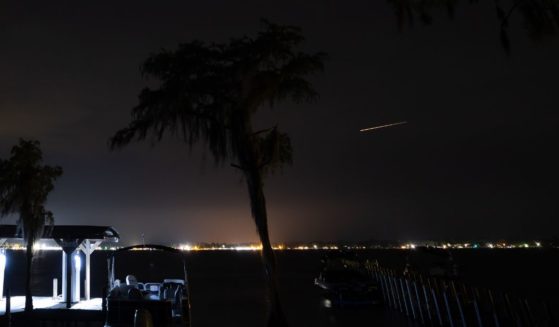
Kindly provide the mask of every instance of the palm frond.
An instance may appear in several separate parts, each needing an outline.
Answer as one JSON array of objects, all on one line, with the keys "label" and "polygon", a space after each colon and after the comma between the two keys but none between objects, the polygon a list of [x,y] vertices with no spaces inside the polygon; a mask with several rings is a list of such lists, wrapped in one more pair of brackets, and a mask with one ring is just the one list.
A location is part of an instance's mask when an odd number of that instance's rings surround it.
[{"label": "palm frond", "polygon": [[285,133],[279,132],[276,127],[268,131],[254,136],[258,160],[259,160],[258,165],[265,173],[272,173],[283,166],[292,163],[292,148],[289,136]]},{"label": "palm frond", "polygon": [[20,140],[18,145],[14,146],[11,151],[11,157],[6,160],[0,160],[0,218],[12,214],[19,214],[18,227],[27,241],[33,241],[42,235],[45,224],[53,224],[53,214],[44,208],[48,196],[54,187],[54,181],[62,175],[62,167],[42,165],[42,153],[39,141],[32,141]]},{"label": "palm frond", "polygon": [[[243,37],[231,39],[228,43],[206,43],[197,41],[181,44],[175,51],[164,50],[149,57],[141,67],[142,76],[160,83],[157,87],[144,89],[140,94],[138,105],[132,109],[130,124],[117,132],[108,142],[112,149],[120,148],[132,142],[149,140],[153,143],[159,142],[166,135],[178,137],[190,148],[201,141],[207,144],[216,162],[239,159],[242,150],[248,146],[242,143],[255,139],[251,137],[250,117],[265,105],[287,100],[299,102],[313,100],[318,94],[304,77],[323,70],[324,53],[306,54],[296,49],[304,40],[300,28],[273,24],[263,20],[264,29],[254,37]],[[269,134],[268,138],[274,136],[280,138],[280,134]],[[287,162],[283,159],[276,162]]]}]

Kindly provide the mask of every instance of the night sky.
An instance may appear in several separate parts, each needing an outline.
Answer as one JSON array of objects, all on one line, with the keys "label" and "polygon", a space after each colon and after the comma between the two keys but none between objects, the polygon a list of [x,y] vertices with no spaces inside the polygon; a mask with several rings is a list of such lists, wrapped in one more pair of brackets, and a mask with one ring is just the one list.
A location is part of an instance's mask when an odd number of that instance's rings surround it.
[{"label": "night sky", "polygon": [[[264,109],[257,118],[259,128],[276,124],[291,136],[294,149],[294,164],[266,182],[272,240],[278,242],[328,240],[503,238],[540,238],[559,234],[558,204],[559,76],[559,37],[538,43],[528,39],[519,16],[511,24],[512,54],[508,58],[498,40],[498,23],[492,3],[471,5],[463,1],[453,22],[443,12],[435,14],[435,23],[427,28],[418,24],[399,33],[392,8],[386,1],[131,1],[1,1],[0,6],[0,157],[6,158],[19,137],[40,139],[47,163],[61,165],[65,170],[46,206],[54,212],[57,224],[111,225],[121,232],[124,243],[140,241],[141,232],[149,242],[245,242],[258,240],[250,215],[248,195],[240,174],[228,165],[217,167],[202,146],[189,153],[185,146],[170,137],[155,146],[142,142],[111,153],[106,140],[127,123],[139,92],[146,84],[139,75],[139,66],[149,54],[190,40],[225,41],[230,37],[256,33],[261,27],[260,17],[281,24],[300,25],[307,39],[305,49],[311,52],[323,51],[329,54],[325,72],[312,78],[321,96],[316,103],[301,105],[283,104],[270,110]],[[408,124],[360,134],[360,128],[405,120]]]}]

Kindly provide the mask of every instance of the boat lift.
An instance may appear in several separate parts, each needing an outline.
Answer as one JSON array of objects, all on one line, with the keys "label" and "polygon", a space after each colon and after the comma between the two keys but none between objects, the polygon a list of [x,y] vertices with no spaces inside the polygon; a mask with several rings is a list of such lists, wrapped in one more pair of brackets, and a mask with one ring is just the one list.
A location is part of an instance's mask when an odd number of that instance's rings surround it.
[{"label": "boat lift", "polygon": [[[70,308],[73,304],[79,302],[81,297],[80,287],[79,272],[81,269],[81,260],[79,256],[79,251],[83,252],[85,256],[85,270],[84,297],[87,301],[91,298],[90,291],[90,255],[104,242],[118,242],[120,237],[117,231],[113,227],[105,226],[65,225],[56,225],[52,227],[46,227],[42,239],[53,239],[62,249],[62,297],[66,304],[66,308]],[[21,231],[14,225],[0,225],[0,245],[9,239],[22,239]],[[0,253],[0,299],[3,294],[3,285],[5,266],[1,264],[5,258],[4,253]]]}]

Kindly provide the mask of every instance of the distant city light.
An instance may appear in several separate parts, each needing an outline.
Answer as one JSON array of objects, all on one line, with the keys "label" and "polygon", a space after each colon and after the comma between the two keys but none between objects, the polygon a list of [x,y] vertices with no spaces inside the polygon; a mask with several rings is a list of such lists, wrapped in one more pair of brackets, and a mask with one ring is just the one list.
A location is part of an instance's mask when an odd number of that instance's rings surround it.
[{"label": "distant city light", "polygon": [[262,246],[237,246],[233,248],[235,249],[233,250],[240,251],[257,251],[262,249]]},{"label": "distant city light", "polygon": [[[308,243],[288,244],[282,243],[271,246],[274,250],[281,251],[298,250],[296,251],[343,250],[352,251],[372,249],[386,249],[419,250],[422,248],[436,248],[446,250],[453,249],[457,250],[498,249],[539,248],[544,246],[541,241],[529,240],[531,241],[514,242],[500,241],[496,242],[492,241],[469,241],[453,242],[429,241],[399,242],[386,242],[382,244],[369,243],[347,244],[323,243],[316,242]],[[261,251],[263,246],[259,243],[239,243],[235,244],[225,243],[201,243],[197,244],[187,243],[180,243],[172,247],[185,252],[196,251]],[[60,251],[63,249],[52,242],[46,242],[42,241],[35,245],[36,250],[45,251]],[[7,243],[3,245],[4,250],[26,250],[24,243],[19,242]],[[109,251],[119,250],[122,246],[110,245],[100,246],[100,250]],[[134,249],[140,251],[149,251],[154,249],[143,248],[141,249]]]}]

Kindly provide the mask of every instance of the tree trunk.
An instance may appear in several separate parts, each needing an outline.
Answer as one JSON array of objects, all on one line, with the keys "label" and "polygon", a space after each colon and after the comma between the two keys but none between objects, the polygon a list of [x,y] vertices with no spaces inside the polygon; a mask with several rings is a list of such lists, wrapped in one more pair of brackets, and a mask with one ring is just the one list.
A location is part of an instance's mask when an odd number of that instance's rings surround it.
[{"label": "tree trunk", "polygon": [[252,216],[256,225],[260,240],[262,244],[262,259],[265,270],[265,274],[268,290],[269,309],[267,327],[282,327],[287,326],[287,322],[281,306],[278,290],[276,270],[276,262],[275,257],[270,240],[268,230],[266,204],[263,189],[262,177],[260,171],[256,168],[245,170],[245,174],[250,198]]},{"label": "tree trunk", "polygon": [[33,241],[31,238],[27,240],[26,255],[26,268],[25,291],[25,312],[31,312],[33,309],[33,302],[31,290],[31,280],[33,252]]}]

